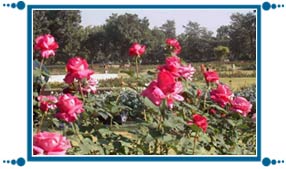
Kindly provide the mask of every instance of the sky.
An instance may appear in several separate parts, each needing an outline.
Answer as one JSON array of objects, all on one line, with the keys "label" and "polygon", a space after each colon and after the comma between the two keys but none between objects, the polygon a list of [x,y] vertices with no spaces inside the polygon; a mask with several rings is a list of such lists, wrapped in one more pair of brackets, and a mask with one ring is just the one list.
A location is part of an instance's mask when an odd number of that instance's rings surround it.
[{"label": "sky", "polygon": [[216,34],[216,30],[222,25],[227,25],[231,22],[230,18],[231,14],[238,12],[243,13],[253,12],[253,10],[245,9],[241,9],[236,10],[232,9],[231,10],[223,9],[178,9],[173,10],[171,9],[166,10],[160,9],[136,9],[132,10],[116,9],[113,10],[109,9],[99,9],[95,10],[81,10],[82,21],[81,25],[85,26],[92,25],[103,25],[112,13],[116,13],[120,14],[129,13],[137,14],[141,18],[147,17],[149,20],[151,30],[155,26],[159,27],[167,21],[165,20],[175,20],[176,28],[176,33],[177,35],[184,32],[183,25],[187,25],[188,21],[198,22],[201,26],[205,27],[210,31],[214,32],[214,36]]}]

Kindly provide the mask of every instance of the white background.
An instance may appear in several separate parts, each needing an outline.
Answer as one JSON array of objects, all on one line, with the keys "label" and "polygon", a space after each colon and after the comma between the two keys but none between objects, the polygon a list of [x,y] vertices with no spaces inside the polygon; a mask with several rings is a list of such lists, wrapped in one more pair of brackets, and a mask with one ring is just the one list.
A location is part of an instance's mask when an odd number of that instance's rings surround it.
[{"label": "white background", "polygon": [[[3,164],[1,160],[7,160],[16,159],[22,157],[26,158],[27,146],[27,123],[27,101],[26,97],[27,89],[27,20],[27,13],[26,8],[22,11],[15,9],[3,7],[3,3],[12,3],[17,1],[0,0],[0,79],[0,88],[1,92],[0,99],[0,129],[1,133],[0,150],[0,169],[16,168],[18,167],[8,164]],[[286,126],[285,118],[286,116],[285,107],[285,72],[286,65],[285,52],[286,26],[285,22],[286,14],[286,7],[267,11],[262,10],[262,75],[262,105],[262,158],[267,157],[278,160],[286,160],[285,130]],[[72,167],[77,168],[118,168],[131,169],[140,167],[149,168],[216,168],[224,169],[245,168],[255,169],[264,168],[261,162],[161,162],[69,162],[54,162],[28,162],[23,168],[35,169],[42,168],[59,168],[63,167],[68,168]],[[39,1],[33,0],[26,0],[25,4],[128,4],[262,4],[264,1],[254,0],[233,0],[215,1],[211,0],[207,1],[159,0],[146,0],[142,1],[120,0],[91,1],[85,0],[78,1],[58,0],[43,0]],[[286,164],[277,164],[268,168],[286,168]],[[286,1],[271,1],[270,3],[280,4]]]}]

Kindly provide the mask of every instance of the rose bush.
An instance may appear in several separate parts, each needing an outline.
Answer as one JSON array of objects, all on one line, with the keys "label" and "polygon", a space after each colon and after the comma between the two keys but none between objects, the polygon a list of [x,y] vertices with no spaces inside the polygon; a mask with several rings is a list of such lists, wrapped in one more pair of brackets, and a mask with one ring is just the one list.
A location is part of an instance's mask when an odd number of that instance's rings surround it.
[{"label": "rose bush", "polygon": [[[134,42],[129,49],[129,55],[135,59],[135,71],[120,72],[125,73],[130,77],[127,81],[121,80],[122,90],[112,89],[108,91],[97,91],[98,82],[92,78],[94,71],[90,69],[86,60],[81,57],[72,57],[66,64],[67,73],[64,80],[67,86],[61,91],[48,96],[44,96],[36,91],[34,93],[34,114],[38,114],[38,121],[34,117],[34,135],[33,142],[35,155],[39,154],[52,155],[56,154],[123,155],[162,155],[175,154],[190,155],[196,154],[219,155],[251,155],[256,153],[256,129],[254,120],[253,101],[249,102],[244,96],[234,93],[229,86],[220,82],[219,73],[202,65],[201,72],[205,79],[205,85],[198,86],[193,81],[197,70],[189,63],[185,63],[178,55],[182,49],[177,39],[167,39],[165,46],[166,56],[165,63],[143,75],[139,73],[140,59],[146,51],[146,46]],[[127,125],[123,123],[132,116]],[[49,49],[55,51],[55,45]],[[54,130],[63,134],[56,134]]]}]

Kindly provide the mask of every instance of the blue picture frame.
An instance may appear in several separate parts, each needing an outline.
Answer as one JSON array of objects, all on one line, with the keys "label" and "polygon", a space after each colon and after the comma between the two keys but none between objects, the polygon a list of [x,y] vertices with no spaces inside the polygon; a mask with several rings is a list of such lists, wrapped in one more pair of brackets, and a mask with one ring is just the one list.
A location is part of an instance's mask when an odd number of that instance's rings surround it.
[{"label": "blue picture frame", "polygon": [[[67,161],[83,161],[81,162],[90,161],[206,161],[229,162],[233,161],[246,162],[254,162],[261,161],[261,5],[27,5],[27,79],[28,77],[27,84],[27,161],[40,161],[44,162]],[[256,136],[257,140],[257,151],[256,155],[250,156],[215,156],[217,155],[209,156],[202,156],[184,155],[172,156],[168,155],[164,156],[137,155],[115,156],[106,155],[92,156],[78,156],[74,155],[58,156],[33,156],[32,151],[32,143],[33,131],[32,124],[32,116],[33,112],[32,107],[32,83],[32,56],[33,52],[32,25],[32,13],[34,9],[37,10],[71,9],[159,9],[228,9],[251,9],[256,10],[257,22],[257,55],[256,59],[257,71],[257,78],[256,76],[257,84],[257,116],[256,114],[257,122],[256,124],[257,128]]]}]

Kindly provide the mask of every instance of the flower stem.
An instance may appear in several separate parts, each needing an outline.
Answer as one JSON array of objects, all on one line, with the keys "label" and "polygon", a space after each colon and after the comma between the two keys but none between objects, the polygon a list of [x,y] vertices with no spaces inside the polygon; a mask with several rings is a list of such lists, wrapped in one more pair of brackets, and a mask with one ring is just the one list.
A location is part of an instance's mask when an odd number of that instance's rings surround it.
[{"label": "flower stem", "polygon": [[139,71],[138,58],[139,57],[138,55],[135,59],[136,69],[136,76],[138,80],[139,75]]},{"label": "flower stem", "polygon": [[206,105],[206,103],[207,95],[210,89],[210,85],[208,83],[208,87],[206,91],[204,97],[203,108],[205,111]]},{"label": "flower stem", "polygon": [[84,103],[85,99],[82,89],[82,85],[81,81],[78,81],[79,85],[79,89],[81,96],[83,100]]},{"label": "flower stem", "polygon": [[44,63],[44,58],[42,58],[39,68],[41,72],[42,67]]},{"label": "flower stem", "polygon": [[195,152],[196,144],[198,137],[198,132],[196,132],[194,139],[193,146],[193,151],[192,153],[194,156]]},{"label": "flower stem", "polygon": [[42,116],[41,120],[37,129],[36,133],[39,133],[41,131],[41,127],[42,127],[45,116],[47,112],[46,110]]},{"label": "flower stem", "polygon": [[80,136],[79,132],[76,127],[74,123],[71,123],[72,128],[74,132],[77,136],[79,139],[81,143],[83,143],[82,138]]}]

